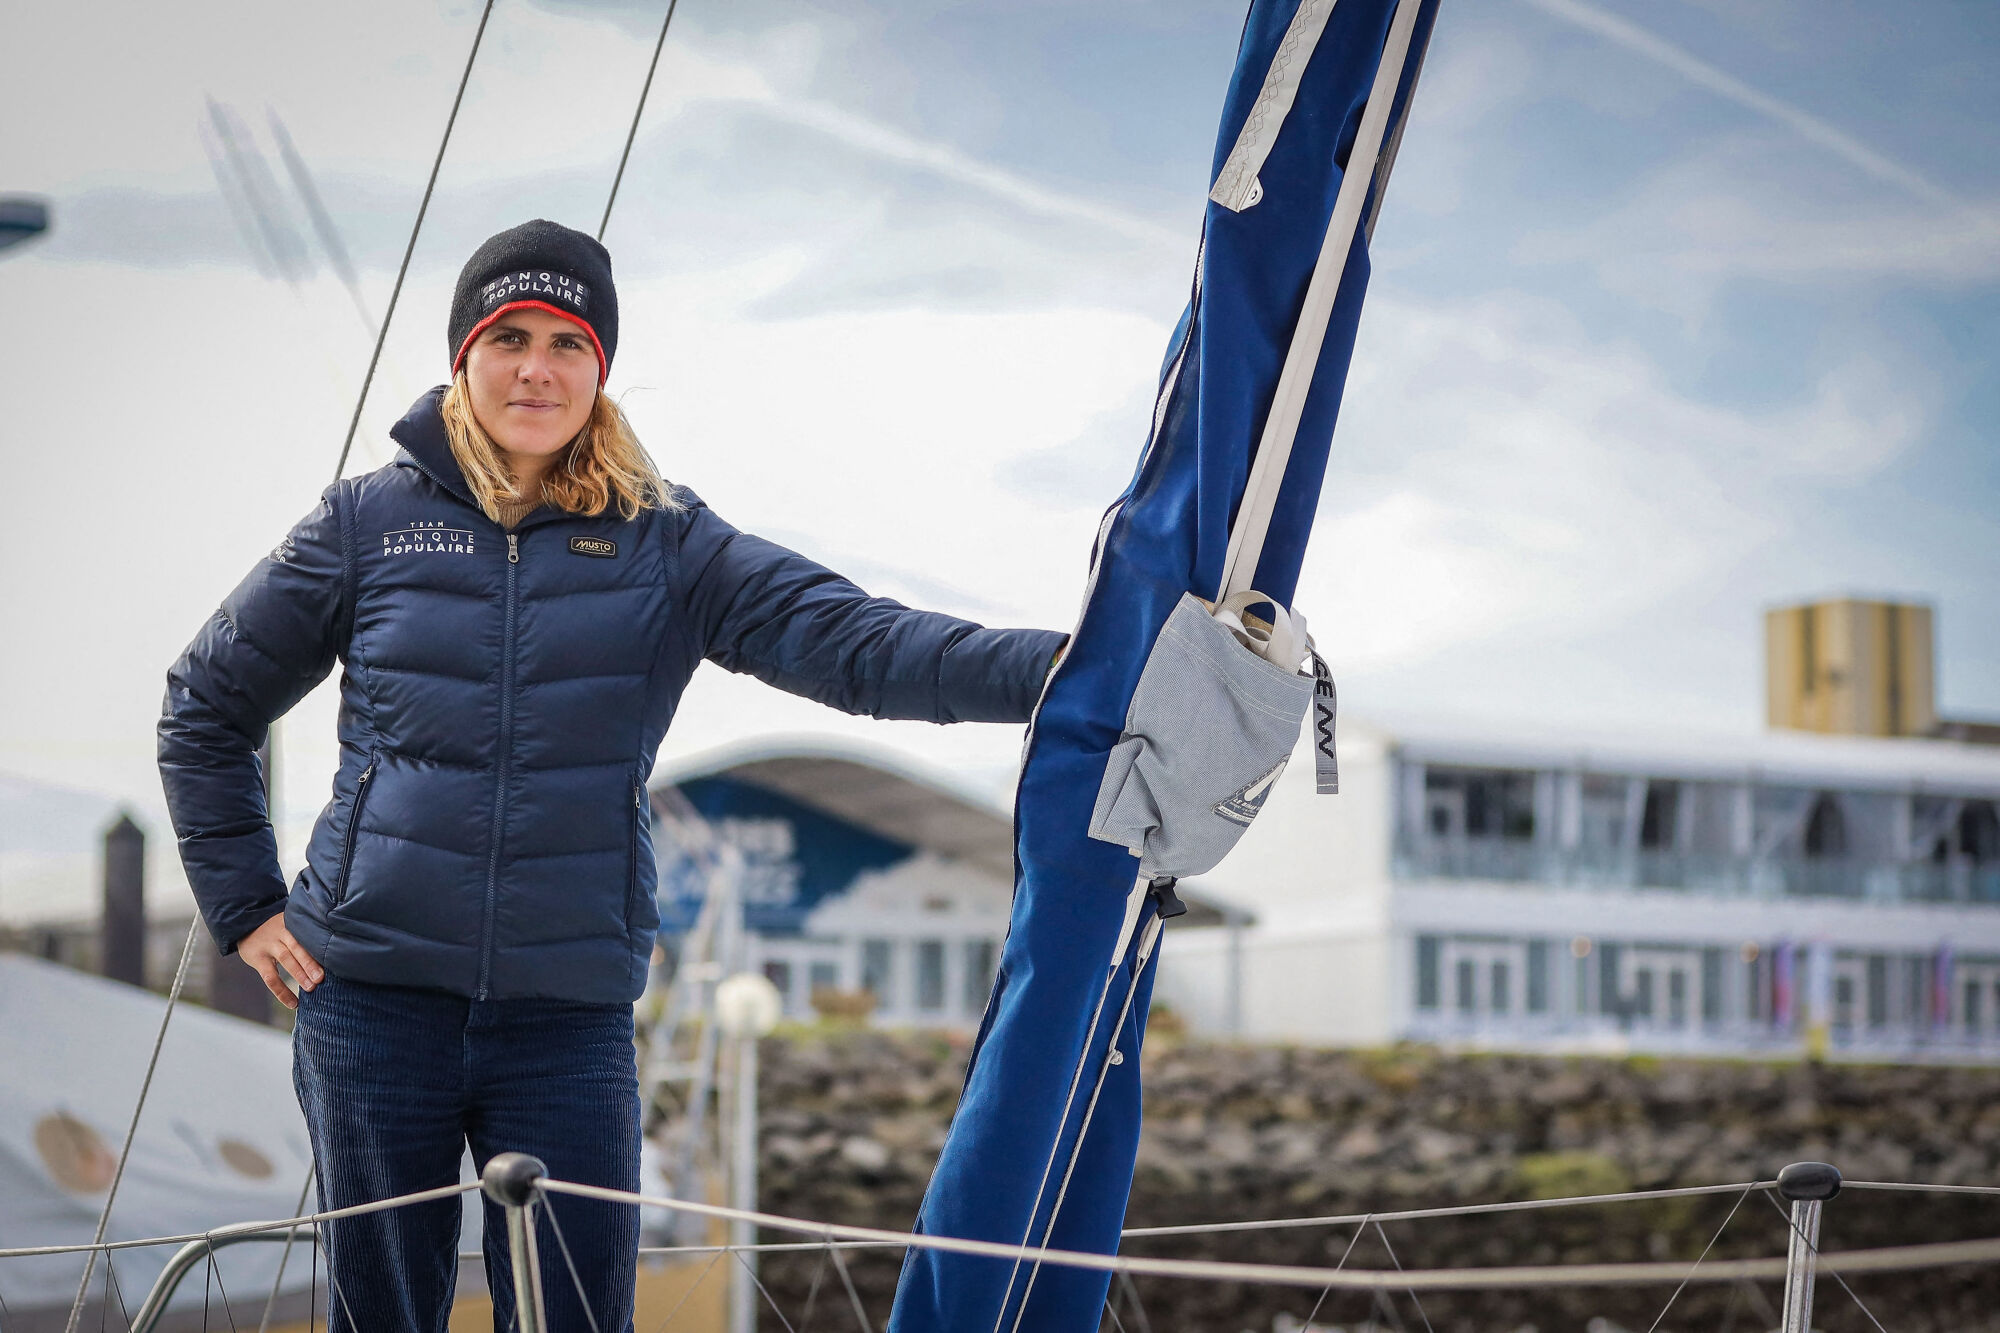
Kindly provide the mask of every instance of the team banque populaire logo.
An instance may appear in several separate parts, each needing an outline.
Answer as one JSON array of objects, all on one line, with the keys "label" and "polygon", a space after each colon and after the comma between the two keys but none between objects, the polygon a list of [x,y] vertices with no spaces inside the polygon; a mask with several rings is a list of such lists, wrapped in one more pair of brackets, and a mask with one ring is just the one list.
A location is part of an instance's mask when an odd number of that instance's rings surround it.
[{"label": "team banque populaire logo", "polygon": [[382,534],[382,555],[387,556],[401,556],[421,554],[474,554],[474,531],[450,526],[441,521],[418,520],[401,529],[386,531]]}]

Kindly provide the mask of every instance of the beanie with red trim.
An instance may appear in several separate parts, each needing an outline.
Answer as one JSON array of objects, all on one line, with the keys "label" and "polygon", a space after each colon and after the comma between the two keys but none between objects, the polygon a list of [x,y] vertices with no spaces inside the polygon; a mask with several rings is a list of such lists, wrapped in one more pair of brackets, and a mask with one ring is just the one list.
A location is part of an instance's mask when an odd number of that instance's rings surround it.
[{"label": "beanie with red trim", "polygon": [[508,309],[536,307],[565,317],[585,328],[597,350],[602,385],[615,352],[618,330],[617,303],[608,251],[593,236],[538,218],[492,236],[478,247],[459,274],[451,307],[448,334],[453,376],[458,373],[472,339]]}]

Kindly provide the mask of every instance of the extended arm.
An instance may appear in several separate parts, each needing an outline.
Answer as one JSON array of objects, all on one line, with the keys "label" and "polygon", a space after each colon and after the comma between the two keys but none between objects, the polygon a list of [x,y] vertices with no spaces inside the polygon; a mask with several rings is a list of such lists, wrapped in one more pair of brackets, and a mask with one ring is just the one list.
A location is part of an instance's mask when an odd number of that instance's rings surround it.
[{"label": "extended arm", "polygon": [[157,741],[162,780],[186,875],[212,936],[225,954],[282,908],[286,896],[257,753],[271,722],[283,715],[331,671],[348,609],[348,581],[335,487],[328,489],[319,505],[227,598],[170,670]]},{"label": "extended arm", "polygon": [[1026,722],[1064,635],[1053,631],[987,628],[944,614],[914,610],[886,598],[871,597],[854,584],[793,551],[738,531],[695,500],[682,552],[687,604],[709,657],[730,670],[752,674],[769,683],[851,713],[939,722],[971,721]]}]

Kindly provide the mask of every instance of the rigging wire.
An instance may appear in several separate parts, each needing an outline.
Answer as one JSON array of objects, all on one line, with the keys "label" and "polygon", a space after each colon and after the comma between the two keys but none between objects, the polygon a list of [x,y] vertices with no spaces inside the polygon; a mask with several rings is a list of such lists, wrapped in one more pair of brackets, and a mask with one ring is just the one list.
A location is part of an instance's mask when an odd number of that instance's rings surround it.
[{"label": "rigging wire", "polygon": [[130,1154],[137,1128],[158,1063],[165,1036],[177,1002],[185,984],[201,923],[198,913],[190,925],[131,1119],[94,1233],[92,1245],[64,1333],[76,1333],[100,1245],[104,1242],[109,1219]]},{"label": "rigging wire", "polygon": [[[1800,1238],[1812,1253],[1816,1262],[1820,1259],[1821,1253],[1817,1243],[1801,1231],[1789,1212],[1767,1192],[1764,1197],[1785,1218],[1788,1230]],[[1830,1270],[1835,1280],[1860,1309],[1862,1313],[1879,1333],[1887,1333],[1869,1308],[1852,1289],[1837,1270]]]},{"label": "rigging wire", "polygon": [[780,1307],[745,1256],[739,1252],[733,1256],[738,1264],[742,1266],[757,1290],[785,1328],[785,1333],[796,1333]]},{"label": "rigging wire", "polygon": [[585,1318],[592,1333],[601,1333],[592,1308],[591,1298],[583,1283],[561,1228],[555,1218],[552,1202],[545,1198],[539,1211],[548,1221],[556,1240],[579,1302],[583,1307]]},{"label": "rigging wire", "polygon": [[[1404,1271],[1380,1221],[1374,1222],[1374,1228],[1397,1272]],[[1414,1289],[1410,1288],[1408,1293],[1424,1325],[1426,1333],[1436,1333]]]},{"label": "rigging wire", "polygon": [[344,472],[361,416],[387,337],[450,138],[493,7],[494,0],[486,0],[447,121],[392,290],[340,452],[334,477],[337,482]]},{"label": "rigging wire", "polygon": [[867,1316],[862,1302],[843,1257],[836,1248],[829,1248],[827,1252],[832,1255],[833,1260],[851,1303],[854,1313],[863,1333],[874,1333],[873,1326]]},{"label": "rigging wire", "polygon": [[[1743,1203],[1757,1187],[1753,1182],[1737,1199],[1695,1262],[1693,1267],[1697,1270],[1712,1250]],[[1691,1268],[1688,1280],[1684,1279],[1672,1292],[1646,1333],[1655,1333],[1694,1273]]]},{"label": "rigging wire", "polygon": [[648,98],[664,45],[679,0],[669,0],[639,99],[633,117],[596,236],[599,241],[603,240]]},{"label": "rigging wire", "polygon": [[[1341,1257],[1335,1266],[1336,1270],[1344,1269],[1348,1260],[1359,1240],[1366,1230],[1366,1223],[1356,1229]],[[1306,1317],[1304,1323],[1309,1329],[1333,1288],[1329,1286],[1323,1289]]]},{"label": "rigging wire", "polygon": [[815,1309],[818,1292],[824,1278],[834,1242],[829,1239],[820,1249],[820,1260],[813,1273],[802,1312],[798,1333],[809,1333]]},{"label": "rigging wire", "polygon": [[[268,1333],[273,1315],[280,1293],[284,1275],[298,1231],[294,1230],[287,1233],[270,1294],[257,1333]],[[316,1175],[316,1161],[309,1168],[293,1213],[302,1211]]]},{"label": "rigging wire", "polygon": [[693,1296],[707,1278],[709,1274],[724,1256],[723,1252],[718,1251],[683,1293],[679,1301],[668,1312],[656,1333],[665,1333],[679,1312]]}]

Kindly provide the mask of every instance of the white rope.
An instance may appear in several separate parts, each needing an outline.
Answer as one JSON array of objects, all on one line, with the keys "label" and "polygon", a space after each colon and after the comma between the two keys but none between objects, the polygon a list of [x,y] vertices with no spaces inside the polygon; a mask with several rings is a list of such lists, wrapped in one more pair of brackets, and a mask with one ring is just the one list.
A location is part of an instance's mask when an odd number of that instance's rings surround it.
[{"label": "white rope", "polygon": [[[888,1242],[915,1248],[990,1258],[1040,1262],[1106,1272],[1291,1286],[1316,1286],[1375,1291],[1489,1290],[1674,1283],[1685,1279],[1704,1283],[1781,1278],[1788,1271],[1785,1257],[1711,1261],[1704,1265],[1673,1261],[1420,1270],[1362,1270],[1198,1260],[1157,1259],[1016,1246],[1002,1243],[856,1227],[545,1179],[539,1187],[548,1192],[748,1222],[763,1228],[821,1237]],[[1888,1272],[2000,1261],[2000,1236],[1982,1239],[1822,1254],[1820,1267],[1827,1272]]]},{"label": "white rope", "polygon": [[86,1265],[65,1328],[65,1333],[75,1333],[87,1295],[87,1290],[93,1274],[99,1246],[103,1242],[114,1203],[125,1170],[171,1018],[183,989],[200,927],[198,914],[190,925],[135,1106],[95,1230]]},{"label": "white rope", "polygon": [[[1406,1270],[1368,1270],[1107,1255],[841,1225],[546,1179],[539,1186],[546,1192],[732,1220],[818,1238],[798,1245],[647,1248],[641,1253],[727,1253],[782,1249],[840,1249],[893,1246],[1137,1275],[1370,1291],[1489,1290],[1781,1279],[1787,1271],[1786,1258]],[[288,1219],[239,1223],[197,1233],[87,1244],[0,1249],[0,1259],[128,1249],[220,1239],[367,1214],[461,1195],[480,1188],[478,1182],[467,1182]],[[1820,1251],[1818,1267],[1831,1274],[1905,1271],[2000,1261],[2000,1237],[1829,1253]],[[1348,1221],[1372,1224],[1377,1221],[1715,1193],[1771,1187],[1769,1182],[1362,1215]],[[1865,1182],[1867,1189],[1990,1191],[1977,1187]]]},{"label": "white rope", "polygon": [[[1776,1182],[1754,1181],[1710,1186],[1690,1187],[1453,1206],[1385,1212],[1135,1228],[1128,1228],[1121,1233],[1124,1239],[1174,1235],[1192,1235],[1323,1226],[1363,1225],[1378,1220],[1394,1221],[1461,1216],[1728,1193],[1739,1190],[1773,1186]],[[1892,1188],[1932,1188],[1918,1186]]]}]

